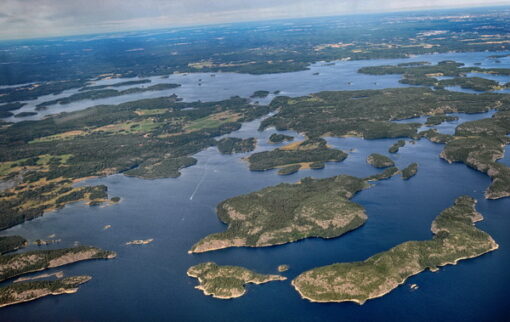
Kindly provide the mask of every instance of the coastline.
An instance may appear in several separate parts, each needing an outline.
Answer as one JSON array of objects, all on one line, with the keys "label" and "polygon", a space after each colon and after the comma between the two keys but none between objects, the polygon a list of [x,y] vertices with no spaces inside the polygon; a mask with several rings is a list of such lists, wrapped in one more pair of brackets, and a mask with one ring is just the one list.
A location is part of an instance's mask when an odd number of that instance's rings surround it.
[{"label": "coastline", "polygon": [[[499,245],[492,239],[493,244],[492,248],[480,254],[473,256],[466,256],[460,257],[450,262],[446,262],[434,268],[427,267],[423,269],[408,276],[398,283],[392,288],[388,290],[369,297],[364,300],[353,299],[331,300],[317,300],[309,297],[303,294],[299,288],[295,283],[296,279],[292,280],[291,284],[301,297],[302,298],[314,303],[335,303],[350,302],[354,302],[362,306],[366,301],[382,297],[395,289],[406,282],[410,277],[417,275],[423,272],[428,269],[432,272],[436,272],[442,267],[449,265],[456,265],[460,261],[466,259],[476,258],[493,251],[498,249]],[[304,272],[300,274],[307,273]]]},{"label": "coastline", "polygon": [[207,296],[211,296],[214,298],[226,300],[236,298],[243,296],[247,292],[246,287],[247,284],[253,284],[258,285],[274,281],[282,281],[287,280],[287,277],[280,275],[275,275],[271,274],[265,275],[265,279],[258,280],[254,279],[243,280],[242,289],[240,292],[234,292],[229,296],[219,295],[213,292],[209,292],[204,285],[206,281],[198,275],[192,274],[189,269],[186,273],[188,277],[194,278],[198,280],[199,284],[194,287],[194,288],[199,290],[203,292]]},{"label": "coastline", "polygon": [[20,298],[12,301],[4,303],[0,303],[0,308],[17,304],[34,301],[35,300],[51,295],[73,294],[80,290],[78,286],[87,282],[93,278],[90,276],[85,275],[83,276],[77,276],[69,277],[65,279],[61,280],[51,281],[49,283],[61,281],[65,283],[68,282],[73,285],[69,288],[63,286],[56,290],[52,291],[49,290],[48,287],[44,288],[35,288],[31,290],[22,291],[20,294],[15,291],[11,291],[12,293],[8,295],[15,296],[13,297],[19,296]]}]

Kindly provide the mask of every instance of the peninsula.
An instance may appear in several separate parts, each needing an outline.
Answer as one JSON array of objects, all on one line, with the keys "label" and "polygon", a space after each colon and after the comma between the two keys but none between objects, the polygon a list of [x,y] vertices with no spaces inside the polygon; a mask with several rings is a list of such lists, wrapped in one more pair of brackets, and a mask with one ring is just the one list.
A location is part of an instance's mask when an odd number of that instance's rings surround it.
[{"label": "peninsula", "polygon": [[117,257],[115,252],[103,250],[98,248],[86,246],[80,246],[71,248],[39,251],[33,251],[16,254],[0,256],[0,282],[23,274],[44,270],[50,268],[58,267],[82,261],[96,259],[109,259]]},{"label": "peninsula", "polygon": [[21,282],[9,285],[0,289],[0,307],[3,307],[11,305],[35,300],[46,296],[53,295],[68,294],[77,292],[78,286],[89,281],[92,278],[89,276],[74,276],[55,280]]},{"label": "peninsula", "polygon": [[0,237],[0,255],[17,250],[24,247],[28,245],[28,241],[24,238],[20,236],[16,235],[11,235],[13,236],[6,236]]},{"label": "peninsula", "polygon": [[510,167],[496,161],[504,156],[504,147],[510,143],[510,138],[506,135],[510,133],[510,111],[498,111],[493,117],[464,123],[457,127],[454,136],[450,137],[440,155],[445,160],[449,162],[461,162],[479,171],[487,174],[492,178],[492,182],[485,193],[486,199],[496,199],[510,196]]}]

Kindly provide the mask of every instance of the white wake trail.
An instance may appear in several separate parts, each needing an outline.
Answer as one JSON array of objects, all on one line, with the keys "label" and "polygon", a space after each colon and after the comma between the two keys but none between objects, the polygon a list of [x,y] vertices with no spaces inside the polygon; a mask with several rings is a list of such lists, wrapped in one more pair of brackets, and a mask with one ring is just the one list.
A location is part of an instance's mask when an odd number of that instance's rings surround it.
[{"label": "white wake trail", "polygon": [[204,171],[201,178],[200,179],[195,188],[189,199],[189,200],[193,200],[193,198],[197,192],[199,188],[203,182],[206,176],[207,172],[207,166],[209,159],[210,158],[207,158],[204,167]]}]

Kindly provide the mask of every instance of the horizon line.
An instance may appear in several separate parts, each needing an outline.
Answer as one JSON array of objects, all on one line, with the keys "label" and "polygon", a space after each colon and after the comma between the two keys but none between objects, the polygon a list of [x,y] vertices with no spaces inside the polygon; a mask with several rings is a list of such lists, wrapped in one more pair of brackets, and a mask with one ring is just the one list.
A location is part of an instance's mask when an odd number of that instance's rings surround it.
[{"label": "horizon line", "polygon": [[179,29],[207,27],[214,27],[224,25],[233,25],[245,23],[267,22],[271,22],[295,20],[301,20],[315,18],[327,18],[340,17],[357,16],[380,15],[403,14],[410,13],[448,11],[478,9],[487,9],[506,8],[510,9],[510,4],[503,5],[490,5],[468,6],[444,7],[440,7],[420,9],[407,9],[396,11],[372,11],[362,12],[344,13],[325,15],[313,15],[306,17],[288,17],[265,19],[258,19],[239,21],[224,22],[201,24],[186,24],[170,26],[152,27],[136,29],[113,30],[101,32],[92,32],[74,33],[55,35],[15,38],[0,38],[0,42],[11,42],[37,40],[46,40],[62,38],[66,38],[112,34],[131,33],[138,32],[175,29]]}]

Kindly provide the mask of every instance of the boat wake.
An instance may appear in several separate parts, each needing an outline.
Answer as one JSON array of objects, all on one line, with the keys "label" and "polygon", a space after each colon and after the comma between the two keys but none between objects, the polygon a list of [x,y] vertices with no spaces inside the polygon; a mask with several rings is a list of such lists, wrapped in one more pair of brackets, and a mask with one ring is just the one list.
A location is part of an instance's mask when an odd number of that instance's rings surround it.
[{"label": "boat wake", "polygon": [[209,159],[210,158],[207,158],[204,167],[204,171],[201,177],[194,190],[189,199],[189,200],[193,200],[193,199],[199,188],[203,182],[207,174],[207,166]]}]

